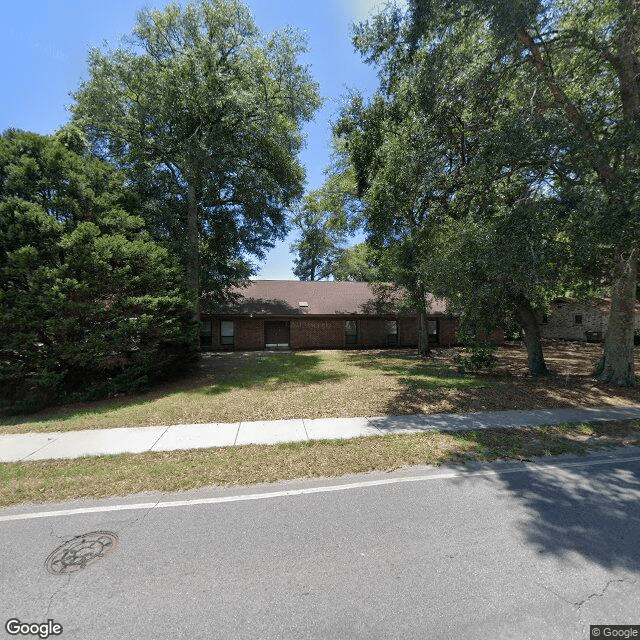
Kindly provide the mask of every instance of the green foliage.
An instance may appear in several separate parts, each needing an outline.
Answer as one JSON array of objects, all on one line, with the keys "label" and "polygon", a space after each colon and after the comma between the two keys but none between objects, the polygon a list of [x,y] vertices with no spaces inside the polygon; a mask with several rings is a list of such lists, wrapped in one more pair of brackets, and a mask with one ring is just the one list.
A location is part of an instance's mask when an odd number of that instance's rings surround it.
[{"label": "green foliage", "polygon": [[497,366],[498,362],[496,355],[498,346],[492,342],[478,339],[474,336],[463,332],[457,337],[459,341],[465,344],[465,352],[470,355],[459,357],[459,365],[463,371],[474,373],[484,370],[489,370],[493,369]]},{"label": "green foliage", "polygon": [[324,199],[321,191],[313,191],[306,195],[300,210],[292,219],[294,226],[300,233],[300,240],[292,244],[290,248],[291,252],[298,255],[294,260],[294,273],[300,280],[311,281],[329,278],[332,273],[332,266],[339,249],[342,238],[341,230],[335,226],[332,212],[327,210],[327,203]]},{"label": "green foliage", "polygon": [[336,279],[340,279],[334,273],[336,262],[345,251],[342,247],[348,235],[360,225],[359,208],[359,200],[356,196],[353,171],[349,165],[344,163],[344,152],[334,147],[333,164],[327,171],[328,177],[320,188],[312,191],[305,196],[299,211],[292,220],[294,225],[300,232],[300,240],[290,245],[291,252],[296,254],[294,274],[302,280],[314,280],[327,278],[333,275]]},{"label": "green foliage", "polygon": [[[605,283],[611,288],[612,304],[601,379],[619,384],[633,384],[633,306],[630,299],[635,289],[635,265],[639,257],[640,213],[636,196],[640,162],[640,94],[638,54],[640,47],[640,8],[636,2],[594,2],[590,0],[503,3],[496,0],[462,0],[456,3],[434,3],[427,0],[412,0],[402,28],[406,38],[376,39],[385,20],[376,19],[372,26],[363,28],[358,36],[371,59],[396,62],[390,73],[396,83],[408,60],[411,66],[422,57],[429,59],[427,76],[441,78],[452,61],[459,78],[474,78],[459,102],[461,122],[468,122],[464,139],[478,143],[478,169],[494,179],[498,190],[505,176],[516,177],[529,191],[561,202],[566,212],[556,239],[562,239],[566,253],[565,269],[576,281],[572,287],[583,291]],[[463,63],[454,53],[467,43],[466,50],[476,52],[476,63]],[[482,103],[489,105],[485,120],[474,115]],[[475,189],[464,194],[461,202],[482,192]]]},{"label": "green foliage", "polygon": [[332,266],[332,272],[335,280],[342,281],[377,282],[381,281],[381,273],[376,261],[376,256],[371,246],[366,243],[360,243],[348,248],[344,249],[340,251]]},{"label": "green foliage", "polygon": [[141,210],[155,239],[162,240],[184,263],[193,294],[220,291],[230,282],[252,274],[251,256],[260,259],[286,231],[286,210],[300,198],[305,174],[296,157],[303,143],[301,128],[321,102],[307,68],[297,60],[305,50],[304,37],[290,29],[264,36],[259,33],[248,8],[237,0],[205,0],[182,7],[172,3],[162,10],[141,10],[132,32],[119,49],[90,51],[89,78],[75,93],[74,122],[84,131],[94,150],[126,170],[140,197]]},{"label": "green foliage", "polygon": [[194,334],[186,314],[189,300],[182,286],[182,271],[164,248],[152,241],[144,229],[143,220],[122,208],[124,197],[122,179],[111,166],[86,154],[76,132],[67,130],[51,137],[9,130],[0,137],[0,323],[4,329],[0,338],[0,401],[17,410],[34,409],[52,402],[96,397],[132,390],[183,365],[192,355]]},{"label": "green foliage", "polygon": [[559,285],[563,246],[555,240],[555,215],[551,202],[534,200],[506,209],[496,209],[495,215],[489,219],[468,216],[462,219],[443,222],[437,232],[430,263],[433,281],[433,293],[448,298],[451,310],[464,312],[462,319],[467,330],[489,332],[498,327],[510,324],[519,307],[526,302],[534,309],[544,309],[550,300],[560,293]]},{"label": "green foliage", "polygon": [[[637,198],[640,130],[640,86],[637,82],[640,14],[635,3],[594,3],[589,0],[503,3],[496,0],[462,0],[455,2],[410,1],[406,9],[390,6],[354,30],[354,44],[368,62],[378,67],[381,89],[367,104],[361,96],[352,96],[336,125],[335,134],[343,136],[364,202],[368,241],[377,247],[395,248],[400,258],[394,281],[415,282],[464,306],[468,323],[492,324],[516,312],[533,350],[537,341],[531,313],[563,287],[586,291],[597,285],[617,283],[624,265],[637,260],[640,220]],[[631,309],[628,302],[617,307]]]}]

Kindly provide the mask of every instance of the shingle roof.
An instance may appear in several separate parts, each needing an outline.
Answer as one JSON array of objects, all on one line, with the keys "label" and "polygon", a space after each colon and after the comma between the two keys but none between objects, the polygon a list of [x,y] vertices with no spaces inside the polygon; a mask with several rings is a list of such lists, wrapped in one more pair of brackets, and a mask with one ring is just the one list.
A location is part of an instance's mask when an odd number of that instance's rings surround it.
[{"label": "shingle roof", "polygon": [[[558,308],[566,304],[572,305],[576,307],[587,308],[596,308],[601,312],[607,315],[610,313],[611,307],[611,298],[605,297],[595,299],[585,300],[565,297],[563,298],[556,298],[551,303],[551,308]],[[640,315],[640,301],[635,301],[635,313]]]},{"label": "shingle roof", "polygon": [[[256,315],[377,315],[394,314],[399,311],[404,295],[402,291],[389,286],[371,285],[365,282],[306,281],[274,280],[254,280],[249,282],[246,288],[236,288],[231,292],[238,296],[237,300],[217,310],[220,313],[239,315],[251,314]],[[431,297],[432,303],[429,315],[444,315],[446,308],[444,301],[436,301]]]}]

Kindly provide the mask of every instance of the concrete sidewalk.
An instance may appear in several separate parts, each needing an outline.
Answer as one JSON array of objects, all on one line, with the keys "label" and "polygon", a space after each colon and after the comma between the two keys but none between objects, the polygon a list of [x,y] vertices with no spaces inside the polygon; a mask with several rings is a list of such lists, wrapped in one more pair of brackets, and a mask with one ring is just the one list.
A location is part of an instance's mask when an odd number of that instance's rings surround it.
[{"label": "concrete sidewalk", "polygon": [[599,421],[640,418],[640,404],[625,407],[607,408],[572,408],[520,411],[483,412],[462,414],[442,414],[356,418],[304,419],[230,423],[188,424],[167,426],[122,428],[59,432],[0,435],[0,462],[10,462],[81,457],[112,454],[194,449],[250,444],[267,444],[324,439],[339,439],[395,433],[412,433],[438,430],[442,431],[516,427],[521,426],[557,424],[563,422]]}]

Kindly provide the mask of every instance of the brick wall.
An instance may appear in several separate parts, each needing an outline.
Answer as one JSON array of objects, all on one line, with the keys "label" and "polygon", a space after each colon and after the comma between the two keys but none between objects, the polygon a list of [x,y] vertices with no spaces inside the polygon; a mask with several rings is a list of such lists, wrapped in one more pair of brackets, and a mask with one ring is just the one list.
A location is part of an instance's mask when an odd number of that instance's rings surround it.
[{"label": "brick wall", "polygon": [[367,348],[383,347],[387,347],[387,321],[383,319],[365,318],[358,321],[358,345]]},{"label": "brick wall", "polygon": [[[600,333],[603,341],[608,327],[608,313],[603,312],[597,307],[592,305],[568,301],[554,304],[549,314],[548,322],[539,324],[542,337],[552,339],[560,339],[582,341],[587,340],[587,332],[593,332]],[[634,325],[636,331],[640,331],[640,314],[636,313]],[[576,323],[576,314],[582,317],[581,323]]]},{"label": "brick wall", "polygon": [[[594,306],[568,302],[557,304],[550,312],[547,323],[542,323],[540,327],[541,336],[545,338],[583,341],[587,339],[586,332],[598,332],[604,338],[609,318]],[[582,322],[577,324],[575,320],[577,315],[581,316]]]},{"label": "brick wall", "polygon": [[439,345],[446,346],[451,346],[457,344],[456,334],[459,326],[459,320],[456,318],[441,318],[439,321]]},{"label": "brick wall", "polygon": [[406,347],[417,348],[418,342],[418,322],[417,317],[403,317],[398,320],[398,330],[399,334],[398,341],[400,347]]},{"label": "brick wall", "polygon": [[234,319],[235,333],[235,339],[236,349],[244,349],[251,350],[264,348],[264,324],[262,319],[248,318],[241,318],[239,319]]},{"label": "brick wall", "polygon": [[[264,349],[263,319],[250,318],[214,317],[211,319],[212,325],[212,344],[210,348],[216,350],[243,350]],[[222,320],[231,320],[234,324],[234,345],[221,345],[220,324]]]},{"label": "brick wall", "polygon": [[343,348],[345,345],[345,320],[337,319],[325,319],[297,318],[291,320],[291,332],[290,337],[292,349],[317,348]]},{"label": "brick wall", "polygon": [[[405,347],[417,347],[418,341],[418,317],[406,317],[399,320],[399,345]],[[438,327],[439,331],[438,344],[442,346],[450,346],[457,344],[456,333],[458,329],[459,321],[457,318],[448,318],[438,318]]]},{"label": "brick wall", "polygon": [[504,329],[497,329],[488,334],[481,332],[477,332],[475,337],[479,340],[493,342],[497,344],[503,344],[505,339]]},{"label": "brick wall", "polygon": [[[347,347],[345,334],[347,317],[339,318],[323,318],[302,317],[290,319],[290,345],[292,349],[332,348],[339,349]],[[212,350],[256,350],[264,348],[264,318],[254,318],[214,316],[212,320]],[[382,348],[388,346],[387,335],[387,320],[376,318],[358,318],[356,322],[358,327],[358,341],[356,347],[371,348]],[[398,318],[398,347],[417,348],[418,334],[418,319],[414,316]],[[439,318],[439,344],[445,346],[456,344],[456,333],[459,322],[457,318]],[[230,320],[234,322],[235,336],[234,345],[220,345],[220,324],[222,320]],[[502,332],[496,332],[490,337],[499,342],[503,341]]]}]

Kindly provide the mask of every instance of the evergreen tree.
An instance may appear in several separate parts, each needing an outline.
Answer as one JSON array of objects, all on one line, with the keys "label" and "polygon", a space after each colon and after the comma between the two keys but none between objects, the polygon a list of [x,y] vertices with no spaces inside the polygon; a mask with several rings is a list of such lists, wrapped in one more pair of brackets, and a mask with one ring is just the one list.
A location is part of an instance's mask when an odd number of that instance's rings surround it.
[{"label": "evergreen tree", "polygon": [[106,163],[90,156],[78,131],[71,128],[49,137],[10,129],[0,137],[0,326],[0,376],[1,400],[15,409],[34,408],[56,401],[100,396],[130,390],[185,365],[193,353],[195,334],[189,316],[188,296],[184,289],[181,268],[161,246],[151,240],[140,217],[126,210],[122,176]]}]

